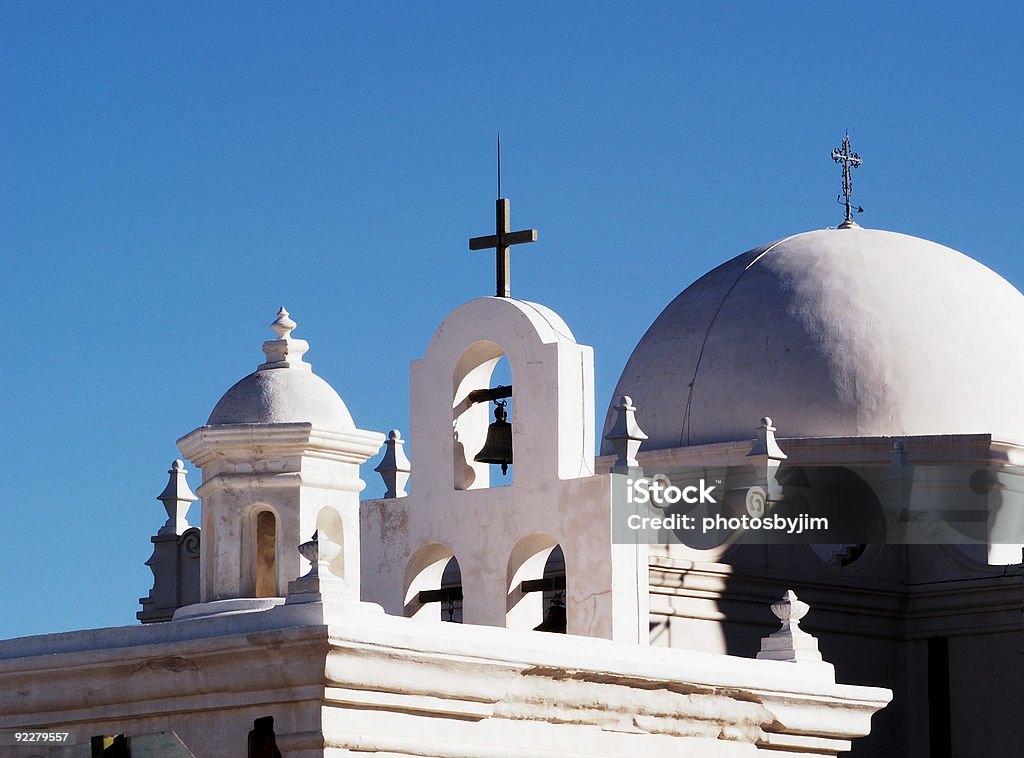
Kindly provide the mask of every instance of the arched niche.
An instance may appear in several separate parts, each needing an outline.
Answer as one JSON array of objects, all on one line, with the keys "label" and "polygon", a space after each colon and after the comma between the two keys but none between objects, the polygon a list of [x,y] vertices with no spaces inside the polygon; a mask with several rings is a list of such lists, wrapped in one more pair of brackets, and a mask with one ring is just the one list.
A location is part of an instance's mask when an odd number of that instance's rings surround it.
[{"label": "arched niche", "polygon": [[410,559],[405,572],[404,616],[425,619],[462,622],[462,582],[461,569],[456,558],[448,547],[439,543],[433,543],[419,548]]},{"label": "arched niche", "polygon": [[267,504],[254,504],[247,512],[241,538],[242,595],[252,597],[276,597],[280,595],[277,571],[277,552],[280,536],[280,525],[277,513]]},{"label": "arched niche", "polygon": [[[506,355],[501,347],[494,342],[482,340],[471,343],[463,352],[457,361],[453,373],[452,419],[453,441],[453,481],[455,489],[482,489],[491,486],[490,464],[475,462],[474,457],[484,446],[489,425],[494,419],[492,402],[472,402],[468,395],[475,390],[490,388],[495,368]],[[501,382],[512,385],[511,366],[507,366],[508,379]],[[513,421],[514,404],[509,410],[509,423]],[[508,472],[509,480],[503,484],[511,482],[512,469]]]},{"label": "arched niche", "polygon": [[[567,596],[565,589],[568,577],[565,568],[565,559],[558,541],[550,535],[538,533],[526,536],[518,542],[510,553],[507,570],[506,626],[511,629],[535,629],[544,622],[546,613],[558,595],[564,600]],[[560,579],[561,590],[556,588]],[[566,615],[570,612],[566,603]]]},{"label": "arched niche", "polygon": [[330,507],[324,507],[317,513],[316,524],[317,531],[325,535],[341,548],[338,554],[331,562],[328,567],[331,573],[342,579],[348,579],[345,574],[345,551],[344,530],[341,517],[335,509]]}]

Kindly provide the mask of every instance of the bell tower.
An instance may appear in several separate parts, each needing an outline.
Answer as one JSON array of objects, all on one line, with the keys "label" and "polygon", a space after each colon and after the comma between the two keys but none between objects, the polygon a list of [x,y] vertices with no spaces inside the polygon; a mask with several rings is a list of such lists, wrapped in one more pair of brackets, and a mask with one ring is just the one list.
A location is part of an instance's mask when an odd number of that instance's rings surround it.
[{"label": "bell tower", "polygon": [[[366,540],[364,600],[381,604],[391,614],[429,618],[455,620],[456,610],[462,623],[598,637],[647,644],[649,637],[647,545],[615,543],[612,536],[612,474],[595,475],[594,365],[592,348],[578,343],[562,318],[546,306],[510,297],[510,246],[537,241],[537,230],[510,231],[510,201],[500,197],[500,153],[495,235],[470,239],[470,250],[496,250],[496,294],[467,302],[449,314],[435,332],[422,359],[412,363],[410,373],[412,463],[399,457],[398,432],[394,431],[385,461],[378,467],[389,492],[383,500],[364,501],[361,524]],[[515,467],[509,486],[492,487],[490,464]],[[492,374],[501,359],[507,360],[512,386],[492,386]],[[401,485],[411,478],[411,491],[407,496]]]},{"label": "bell tower", "polygon": [[[423,358],[411,364],[410,490],[407,496],[363,502],[364,546],[375,551],[364,560],[364,600],[382,604],[390,614],[419,616],[431,601],[439,608],[428,615],[442,619],[444,604],[457,593],[464,623],[543,631],[550,630],[647,644],[647,546],[614,544],[612,537],[611,474],[595,475],[595,434],[592,348],[578,343],[562,318],[544,305],[506,297],[482,297],[463,304],[448,315],[433,335]],[[514,476],[509,486],[490,487],[490,463],[477,459],[485,444],[495,400],[510,399],[511,455]],[[492,387],[491,372],[503,356],[508,362],[512,387]],[[443,568],[457,564],[461,583],[454,589],[442,585]]]},{"label": "bell tower", "polygon": [[511,436],[516,480],[567,479],[591,475],[594,471],[594,440],[593,353],[590,347],[576,343],[568,326],[556,313],[541,305],[511,298],[485,297],[468,302],[449,315],[435,333],[424,358],[411,364],[411,444],[424,438],[437,441],[425,450],[419,449],[413,488],[435,492],[484,489],[490,485],[489,464],[474,460],[485,444],[494,406],[491,395],[507,394],[490,387],[490,376],[499,359],[506,357],[513,382],[506,391],[511,400]]},{"label": "bell tower", "polygon": [[330,573],[341,579],[341,592],[358,600],[360,571],[359,536],[359,493],[364,487],[358,466],[378,451],[385,437],[379,433],[357,429],[340,396],[303,361],[309,343],[290,336],[296,325],[282,307],[272,325],[277,337],[262,344],[267,361],[224,393],[205,424],[177,441],[182,454],[202,469],[203,481],[197,492],[202,500],[201,605],[182,608],[174,617],[269,607],[283,602],[289,583],[311,568],[297,548],[319,531],[340,548],[330,561]]}]

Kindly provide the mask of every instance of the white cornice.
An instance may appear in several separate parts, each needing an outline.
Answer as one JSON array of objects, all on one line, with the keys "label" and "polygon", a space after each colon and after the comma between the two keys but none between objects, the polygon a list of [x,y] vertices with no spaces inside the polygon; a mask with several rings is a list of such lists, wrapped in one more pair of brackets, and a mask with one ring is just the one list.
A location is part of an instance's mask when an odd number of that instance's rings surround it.
[{"label": "white cornice", "polygon": [[278,424],[239,424],[199,427],[178,440],[177,444],[183,455],[198,466],[203,467],[217,459],[249,460],[262,459],[273,456],[304,456],[359,465],[378,452],[384,440],[384,435],[378,432],[356,429],[339,431],[317,428],[309,423],[282,423]]}]

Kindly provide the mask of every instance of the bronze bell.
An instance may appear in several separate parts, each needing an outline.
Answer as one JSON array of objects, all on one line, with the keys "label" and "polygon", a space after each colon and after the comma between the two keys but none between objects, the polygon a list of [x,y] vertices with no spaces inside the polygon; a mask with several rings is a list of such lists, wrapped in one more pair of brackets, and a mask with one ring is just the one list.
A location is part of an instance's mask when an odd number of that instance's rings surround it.
[{"label": "bronze bell", "polygon": [[553,599],[543,620],[538,626],[534,627],[534,631],[539,631],[566,634],[567,629],[567,620],[566,609],[559,594]]},{"label": "bronze bell", "polygon": [[474,461],[484,463],[501,465],[502,474],[507,474],[508,466],[513,463],[512,437],[511,424],[507,422],[507,413],[505,409],[506,401],[496,401],[496,407],[494,411],[495,421],[489,425],[484,445],[478,454],[474,457]]}]

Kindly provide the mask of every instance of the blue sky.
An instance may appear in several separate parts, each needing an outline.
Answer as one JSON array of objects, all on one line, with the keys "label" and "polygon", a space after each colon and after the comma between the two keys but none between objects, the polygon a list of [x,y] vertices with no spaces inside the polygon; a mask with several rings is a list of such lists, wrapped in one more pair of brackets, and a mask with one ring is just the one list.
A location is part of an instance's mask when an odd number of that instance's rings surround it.
[{"label": "blue sky", "polygon": [[[5,522],[0,571],[8,588],[0,602],[0,637],[129,623],[151,584],[149,539],[165,518],[157,500],[179,437],[203,423],[222,391],[258,365],[276,308],[286,304],[311,346],[308,361],[340,392],[363,429],[408,428],[408,369],[446,313],[474,296],[493,294],[493,254],[467,252],[467,238],[493,229],[495,132],[503,132],[503,193],[512,199],[512,226],[538,228],[539,243],[513,251],[513,294],[555,308],[596,355],[599,416],[632,347],[662,308],[699,274],[745,250],[788,234],[839,223],[839,168],[829,158],[847,128],[865,164],[853,174],[861,224],[927,237],[971,255],[1023,287],[1020,174],[1024,8],[1008,3],[945,11],[932,4],[685,3],[506,3],[75,3],[0,3],[0,265],[6,332],[0,397],[0,504]],[[370,496],[382,491],[370,464],[365,474]]]}]

